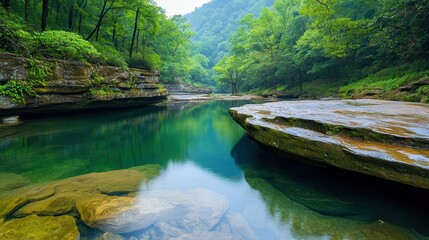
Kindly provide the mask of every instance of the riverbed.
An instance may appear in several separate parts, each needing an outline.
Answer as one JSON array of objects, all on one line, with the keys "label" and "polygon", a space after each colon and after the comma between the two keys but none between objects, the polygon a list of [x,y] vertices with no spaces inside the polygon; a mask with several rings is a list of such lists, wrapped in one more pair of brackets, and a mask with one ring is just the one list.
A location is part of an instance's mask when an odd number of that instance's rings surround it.
[{"label": "riverbed", "polygon": [[[293,156],[281,156],[261,147],[246,135],[244,130],[228,115],[228,108],[242,106],[250,101],[215,101],[210,102],[181,102],[149,107],[118,110],[107,110],[88,113],[77,113],[27,119],[22,119],[23,124],[0,129],[8,132],[0,137],[0,176],[19,176],[22,183],[11,187],[7,178],[0,178],[0,198],[10,197],[18,188],[28,188],[96,172],[107,172],[155,164],[161,166],[161,171],[148,182],[142,183],[139,193],[162,190],[186,193],[195,189],[203,189],[225,197],[227,204],[226,213],[233,213],[248,224],[251,234],[241,236],[254,236],[258,239],[413,239],[429,239],[429,191],[341,170],[310,165],[303,159]],[[98,229],[85,227],[76,211],[66,213],[77,219],[81,239],[95,239],[103,233]],[[147,236],[147,230],[143,229],[121,235],[126,238]],[[5,222],[18,217],[8,214]]]}]

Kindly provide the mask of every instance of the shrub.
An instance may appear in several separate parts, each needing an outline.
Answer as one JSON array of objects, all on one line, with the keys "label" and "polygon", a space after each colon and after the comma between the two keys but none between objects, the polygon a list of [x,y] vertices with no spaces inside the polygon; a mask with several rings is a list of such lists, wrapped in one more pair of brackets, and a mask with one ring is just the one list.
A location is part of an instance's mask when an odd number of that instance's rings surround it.
[{"label": "shrub", "polygon": [[62,59],[82,61],[95,62],[100,61],[100,55],[96,48],[89,42],[85,40],[79,35],[74,33],[62,31],[45,31],[47,32],[37,33],[34,36],[36,43],[35,55],[46,57],[58,58]]},{"label": "shrub", "polygon": [[4,8],[0,7],[0,51],[6,51],[15,53],[23,55],[27,55],[29,51],[33,48],[34,41],[30,33],[24,30],[24,24],[22,23],[20,18],[12,14],[7,12]]},{"label": "shrub", "polygon": [[135,68],[139,68],[151,70],[159,70],[161,62],[160,56],[154,52],[153,51],[149,51],[144,53],[135,54],[128,60],[129,66]]},{"label": "shrub", "polygon": [[106,65],[111,65],[115,66],[120,67],[123,69],[127,69],[128,67],[126,62],[123,56],[112,46],[107,45],[98,43],[92,43],[92,44],[97,50],[100,54],[100,58],[101,64]]}]

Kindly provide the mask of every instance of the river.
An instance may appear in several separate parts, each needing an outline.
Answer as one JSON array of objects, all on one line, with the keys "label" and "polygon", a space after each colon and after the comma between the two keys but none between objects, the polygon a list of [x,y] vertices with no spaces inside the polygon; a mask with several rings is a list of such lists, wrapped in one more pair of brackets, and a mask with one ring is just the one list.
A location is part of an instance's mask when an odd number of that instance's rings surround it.
[{"label": "river", "polygon": [[[405,239],[425,239],[429,237],[429,192],[378,179],[340,170],[309,165],[292,156],[280,156],[263,148],[250,139],[228,114],[228,109],[247,103],[240,101],[218,101],[206,103],[170,103],[164,106],[155,106],[136,109],[107,110],[90,113],[71,114],[25,119],[22,125],[0,129],[0,169],[0,175],[12,173],[26,178],[33,184],[41,184],[94,172],[105,172],[149,164],[158,164],[162,166],[162,172],[145,187],[145,191],[156,189],[169,189],[183,192],[197,188],[207,189],[227,197],[229,212],[237,212],[246,220],[258,239],[362,239],[366,237],[370,239]],[[99,231],[86,230],[81,232],[81,237],[89,239],[96,238]],[[14,193],[5,188],[0,196],[7,196]],[[2,185],[8,179],[0,178],[0,190]],[[84,229],[81,222],[79,228]]]}]

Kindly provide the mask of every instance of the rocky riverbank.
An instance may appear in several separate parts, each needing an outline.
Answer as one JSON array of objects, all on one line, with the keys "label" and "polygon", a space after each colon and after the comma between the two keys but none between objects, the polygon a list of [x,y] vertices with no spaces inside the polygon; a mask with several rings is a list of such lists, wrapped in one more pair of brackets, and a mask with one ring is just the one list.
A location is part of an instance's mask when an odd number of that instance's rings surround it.
[{"label": "rocky riverbank", "polygon": [[231,116],[247,131],[250,136],[259,142],[282,152],[304,157],[315,162],[403,183],[417,187],[429,189],[429,105],[423,104],[374,100],[351,100],[347,101],[303,101],[270,103],[257,105],[246,105],[242,107],[230,109]]},{"label": "rocky riverbank", "polygon": [[155,73],[139,69],[131,69],[125,70],[115,67],[92,65],[85,63],[53,59],[29,59],[6,53],[0,53],[0,105],[0,116],[34,114],[67,111],[84,110],[142,105],[158,102],[164,100],[168,94],[167,90],[159,81],[159,76]]}]

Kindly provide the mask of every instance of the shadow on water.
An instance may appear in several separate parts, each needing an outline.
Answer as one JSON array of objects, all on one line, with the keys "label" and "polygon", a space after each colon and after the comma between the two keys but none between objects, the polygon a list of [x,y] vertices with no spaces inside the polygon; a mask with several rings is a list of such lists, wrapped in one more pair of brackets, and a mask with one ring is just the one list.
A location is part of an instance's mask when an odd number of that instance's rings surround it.
[{"label": "shadow on water", "polygon": [[[238,165],[243,169],[246,180],[251,185],[252,179],[263,179],[289,199],[302,205],[322,215],[352,219],[369,223],[380,220],[414,230],[424,235],[429,236],[427,225],[429,221],[429,191],[415,188],[376,178],[338,169],[311,165],[304,163],[297,156],[281,156],[263,148],[246,135],[235,146],[231,153]],[[269,200],[271,196],[262,196]],[[263,190],[256,188],[263,195]]]}]

